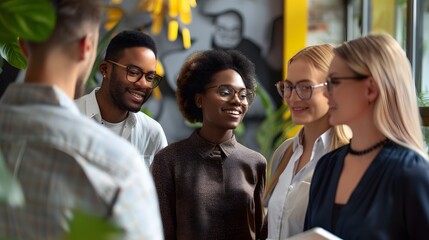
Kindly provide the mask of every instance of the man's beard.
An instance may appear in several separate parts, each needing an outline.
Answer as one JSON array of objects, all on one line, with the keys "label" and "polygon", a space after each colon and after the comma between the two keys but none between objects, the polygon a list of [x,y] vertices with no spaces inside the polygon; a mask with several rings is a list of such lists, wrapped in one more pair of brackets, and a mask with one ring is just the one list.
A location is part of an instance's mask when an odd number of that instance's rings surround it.
[{"label": "man's beard", "polygon": [[152,90],[148,93],[147,93],[139,109],[133,109],[127,108],[126,110],[130,111],[135,113],[140,111],[144,104],[150,97],[153,91]]}]

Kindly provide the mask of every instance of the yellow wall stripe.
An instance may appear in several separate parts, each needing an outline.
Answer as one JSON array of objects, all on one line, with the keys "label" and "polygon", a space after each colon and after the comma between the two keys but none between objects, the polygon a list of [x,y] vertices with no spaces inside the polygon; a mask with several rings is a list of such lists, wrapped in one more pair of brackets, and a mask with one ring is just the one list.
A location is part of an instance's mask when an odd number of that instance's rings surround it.
[{"label": "yellow wall stripe", "polygon": [[287,71],[287,63],[290,58],[300,50],[306,46],[306,39],[308,23],[308,0],[284,0],[284,33],[283,56],[283,79],[285,78]]},{"label": "yellow wall stripe", "polygon": [[372,32],[386,32],[391,35],[395,37],[395,27],[396,5],[396,0],[373,0],[372,3],[373,14],[372,17]]}]

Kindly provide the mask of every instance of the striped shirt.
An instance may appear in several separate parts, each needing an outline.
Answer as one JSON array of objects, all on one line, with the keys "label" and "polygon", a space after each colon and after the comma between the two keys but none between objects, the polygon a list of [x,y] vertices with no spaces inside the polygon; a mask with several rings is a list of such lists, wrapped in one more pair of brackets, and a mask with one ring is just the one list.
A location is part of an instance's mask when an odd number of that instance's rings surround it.
[{"label": "striped shirt", "polygon": [[138,151],[129,143],[102,126],[80,114],[72,100],[58,88],[46,85],[27,84],[11,84],[0,101],[0,149],[10,170],[18,178],[24,193],[26,205],[22,208],[13,208],[4,204],[0,205],[0,236],[15,239],[59,239],[63,237],[74,210],[78,209],[97,216],[111,218],[116,224],[124,229],[126,239],[163,239],[159,208],[153,181],[148,170],[141,161]]}]

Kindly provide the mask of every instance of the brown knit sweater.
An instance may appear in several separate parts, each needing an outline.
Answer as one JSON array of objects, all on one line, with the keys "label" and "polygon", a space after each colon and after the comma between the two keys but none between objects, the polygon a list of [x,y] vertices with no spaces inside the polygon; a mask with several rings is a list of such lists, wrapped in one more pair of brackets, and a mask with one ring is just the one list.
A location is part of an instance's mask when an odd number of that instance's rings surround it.
[{"label": "brown knit sweater", "polygon": [[165,237],[166,240],[175,239],[189,240],[194,239],[202,240],[233,239],[242,240],[259,238],[263,220],[263,213],[262,198],[265,186],[266,168],[266,159],[260,154],[238,143],[234,137],[219,145],[213,144],[200,137],[196,130],[189,138],[167,146],[156,155],[151,168],[159,199]]}]

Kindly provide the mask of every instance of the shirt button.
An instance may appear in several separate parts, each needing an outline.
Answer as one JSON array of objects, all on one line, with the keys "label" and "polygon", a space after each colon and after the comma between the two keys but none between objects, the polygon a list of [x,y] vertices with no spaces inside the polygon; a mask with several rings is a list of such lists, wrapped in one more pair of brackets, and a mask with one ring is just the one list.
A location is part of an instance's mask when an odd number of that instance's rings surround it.
[{"label": "shirt button", "polygon": [[288,190],[292,190],[293,189],[293,185],[290,185],[288,188]]}]

